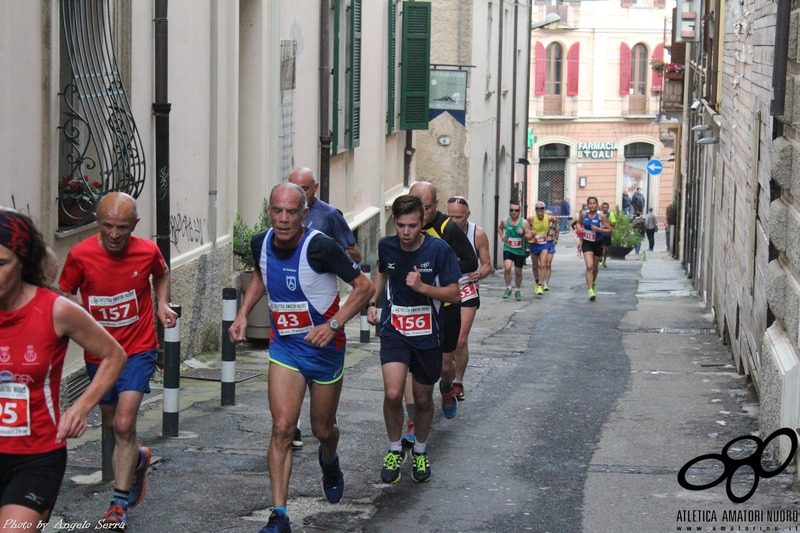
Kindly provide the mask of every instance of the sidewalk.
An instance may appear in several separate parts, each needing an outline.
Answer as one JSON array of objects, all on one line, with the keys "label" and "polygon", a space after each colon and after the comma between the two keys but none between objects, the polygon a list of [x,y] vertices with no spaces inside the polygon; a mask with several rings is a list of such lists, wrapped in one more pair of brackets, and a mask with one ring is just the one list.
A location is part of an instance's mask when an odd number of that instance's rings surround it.
[{"label": "sidewalk", "polygon": [[[794,480],[793,467],[774,478],[761,480],[755,493],[747,503],[735,504],[728,499],[724,482],[705,491],[688,491],[677,483],[678,472],[685,463],[697,456],[721,452],[724,445],[736,437],[758,434],[758,401],[751,385],[735,370],[729,348],[722,344],[712,316],[706,312],[679,263],[664,252],[647,252],[637,290],[638,307],[620,321],[624,347],[631,364],[630,386],[603,427],[602,437],[592,458],[585,488],[584,533],[629,533],[680,531],[694,531],[698,525],[709,531],[715,526],[737,526],[736,531],[755,531],[754,526],[768,525],[794,529],[796,522],[759,522],[737,514],[744,520],[723,520],[724,511],[765,511],[775,509],[797,509],[798,494],[789,488]],[[720,462],[705,462],[689,480],[695,484],[707,483],[723,474]],[[744,467],[734,479],[733,492],[739,496],[745,495],[753,484],[752,472]],[[744,441],[731,454],[743,458],[753,451],[753,441]]]}]

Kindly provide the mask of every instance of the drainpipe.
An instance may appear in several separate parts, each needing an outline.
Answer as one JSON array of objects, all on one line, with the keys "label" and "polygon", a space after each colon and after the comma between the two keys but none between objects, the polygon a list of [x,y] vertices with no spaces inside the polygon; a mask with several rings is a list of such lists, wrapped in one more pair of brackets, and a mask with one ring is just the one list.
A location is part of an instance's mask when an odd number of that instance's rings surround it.
[{"label": "drainpipe", "polygon": [[[404,155],[404,166],[403,183],[406,188],[410,187],[411,165],[415,151],[413,144],[413,130],[406,130],[406,137]],[[416,0],[407,0],[411,2]]]},{"label": "drainpipe", "polygon": [[329,121],[331,68],[330,47],[331,13],[332,7],[329,0],[325,0],[321,2],[320,21],[320,57],[319,102],[320,108],[319,115],[320,161],[319,177],[320,189],[320,199],[329,202],[330,186],[330,165],[332,140]]},{"label": "drainpipe", "polygon": [[503,40],[504,18],[503,5],[502,2],[499,6],[498,57],[498,74],[496,96],[497,100],[496,123],[495,175],[494,216],[494,223],[495,243],[493,256],[494,260],[494,268],[498,269],[498,243],[500,242],[496,235],[499,224],[500,163],[501,126],[502,98],[502,75],[503,53]]},{"label": "drainpipe", "polygon": [[[526,74],[527,83],[526,88],[525,113],[524,119],[525,121],[525,159],[529,160],[530,156],[527,133],[530,126],[530,100],[531,70],[532,38],[533,5],[529,3],[527,41]],[[523,198],[519,200],[525,203],[525,210],[527,210],[528,180],[529,164],[524,166],[523,185]]]},{"label": "drainpipe", "polygon": [[218,177],[217,173],[218,159],[218,128],[219,124],[218,109],[219,94],[218,87],[219,41],[219,33],[218,29],[219,19],[219,7],[218,0],[211,0],[210,27],[211,46],[210,63],[210,119],[209,164],[208,221],[208,236],[212,246],[216,246],[217,230],[217,185]]},{"label": "drainpipe", "polygon": [[[516,167],[516,134],[517,84],[517,68],[518,24],[518,14],[519,2],[515,2],[514,7],[514,24],[513,29],[514,33],[512,55],[512,83],[511,136],[511,156],[510,158],[512,171],[511,175],[510,198],[515,198],[515,194],[516,184],[513,179]],[[517,198],[517,199],[522,209],[522,198]],[[524,217],[525,211],[521,211]]]},{"label": "drainpipe", "polygon": [[169,115],[172,106],[168,101],[168,0],[154,0],[155,16],[154,20],[155,28],[154,55],[155,101],[152,107],[155,118],[156,199],[156,235],[158,247],[162,254],[167,265],[171,264],[170,251],[170,190]]}]

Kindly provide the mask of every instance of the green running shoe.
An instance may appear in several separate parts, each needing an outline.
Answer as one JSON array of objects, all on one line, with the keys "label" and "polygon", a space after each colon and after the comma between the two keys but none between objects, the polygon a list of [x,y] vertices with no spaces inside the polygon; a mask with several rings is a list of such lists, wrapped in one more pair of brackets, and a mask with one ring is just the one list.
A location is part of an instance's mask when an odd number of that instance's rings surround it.
[{"label": "green running shoe", "polygon": [[521,294],[519,290],[518,290],[516,291],[515,292],[515,297],[516,301],[521,301]]},{"label": "green running shoe", "polygon": [[414,467],[413,465],[412,478],[414,482],[420,483],[429,481],[431,474],[431,470],[427,455],[427,453],[418,454],[413,452]]},{"label": "green running shoe", "polygon": [[589,289],[588,292],[589,297],[590,301],[595,301],[596,297],[596,294],[594,289]]},{"label": "green running shoe", "polygon": [[504,291],[503,295],[503,299],[507,299],[510,297],[511,293],[511,289],[509,288],[508,288]]}]

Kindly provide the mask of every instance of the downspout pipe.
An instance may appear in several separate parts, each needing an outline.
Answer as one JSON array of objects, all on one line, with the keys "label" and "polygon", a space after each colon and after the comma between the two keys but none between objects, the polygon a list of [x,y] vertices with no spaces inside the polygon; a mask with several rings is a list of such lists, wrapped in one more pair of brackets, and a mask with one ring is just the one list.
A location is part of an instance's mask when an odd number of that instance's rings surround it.
[{"label": "downspout pipe", "polygon": [[526,88],[525,113],[524,118],[525,130],[525,159],[529,161],[529,164],[524,166],[523,185],[523,197],[519,200],[525,204],[520,206],[527,212],[528,180],[528,174],[530,166],[530,154],[528,144],[528,138],[527,133],[530,126],[530,99],[531,75],[532,36],[533,6],[529,3],[527,39],[526,76],[527,83]]},{"label": "downspout pipe", "polygon": [[[518,33],[518,18],[519,2],[515,2],[514,7],[514,24],[513,29],[514,33],[512,55],[512,97],[511,120],[511,155],[510,159],[512,166],[510,185],[510,198],[516,198],[522,209],[522,198],[519,198],[515,190],[517,188],[514,179],[517,161],[516,158],[516,135],[517,127],[516,123],[517,101],[517,88],[518,84],[517,77],[517,67],[518,63],[517,59]],[[521,211],[522,216],[525,217],[525,211]]]},{"label": "downspout pipe", "polygon": [[497,87],[495,95],[497,100],[496,121],[495,171],[494,220],[495,243],[493,256],[494,260],[494,268],[498,269],[498,243],[500,242],[496,235],[499,224],[499,205],[500,183],[500,161],[501,129],[502,96],[503,52],[503,39],[504,19],[503,6],[502,2],[499,6],[498,55],[498,64]]},{"label": "downspout pipe", "polygon": [[218,141],[219,119],[218,111],[219,91],[219,0],[211,0],[210,33],[211,40],[210,69],[210,127],[209,146],[208,225],[209,240],[212,246],[216,246],[217,234],[217,202],[218,162]]},{"label": "downspout pipe", "polygon": [[319,177],[320,189],[320,199],[328,203],[330,196],[330,166],[332,139],[330,127],[330,87],[332,70],[330,53],[331,39],[331,12],[332,6],[329,0],[323,0],[320,4],[320,41],[319,84],[319,123],[320,157]]},{"label": "downspout pipe", "polygon": [[171,265],[170,246],[170,182],[169,117],[171,105],[168,101],[168,0],[154,0],[155,13],[154,24],[155,25],[154,60],[155,101],[152,107],[155,118],[155,150],[156,172],[156,237],[158,247],[162,254],[167,265]]}]

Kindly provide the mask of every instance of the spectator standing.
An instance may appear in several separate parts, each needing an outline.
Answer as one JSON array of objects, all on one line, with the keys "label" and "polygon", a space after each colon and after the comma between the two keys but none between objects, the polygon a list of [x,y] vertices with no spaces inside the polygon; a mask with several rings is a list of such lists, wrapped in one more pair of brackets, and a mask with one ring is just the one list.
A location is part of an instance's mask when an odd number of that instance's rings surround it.
[{"label": "spectator standing", "polygon": [[[642,239],[644,238],[646,227],[645,220],[640,211],[636,211],[634,216],[632,220],[632,225],[635,230],[639,233]],[[638,243],[634,245],[635,253],[638,255],[640,252],[641,242],[641,238]]]},{"label": "spectator standing", "polygon": [[562,202],[561,209],[560,230],[561,233],[568,233],[568,226],[570,215],[570,205],[569,201],[567,197],[565,197]]},{"label": "spectator standing", "polygon": [[631,202],[633,207],[633,211],[645,212],[645,198],[641,192],[641,188],[637,188],[636,191],[631,199]]},{"label": "spectator standing", "polygon": [[646,234],[648,239],[649,245],[649,251],[653,251],[654,247],[654,235],[657,230],[657,216],[653,213],[653,209],[654,208],[650,207],[646,216],[645,217],[645,222]]},{"label": "spectator standing", "polygon": [[629,196],[627,191],[624,191],[622,197],[622,210],[625,214],[630,216],[632,214],[633,210],[632,202]]}]

